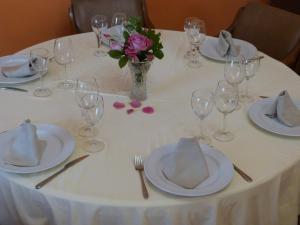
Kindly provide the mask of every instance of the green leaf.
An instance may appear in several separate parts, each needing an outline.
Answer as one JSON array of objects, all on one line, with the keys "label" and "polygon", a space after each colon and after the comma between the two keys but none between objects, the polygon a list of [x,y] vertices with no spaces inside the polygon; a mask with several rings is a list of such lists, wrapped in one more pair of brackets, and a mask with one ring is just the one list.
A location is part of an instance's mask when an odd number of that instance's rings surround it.
[{"label": "green leaf", "polygon": [[162,59],[164,57],[164,53],[160,50],[156,50],[158,51],[153,51],[153,55],[159,59]]},{"label": "green leaf", "polygon": [[116,59],[120,59],[123,54],[120,50],[110,50],[108,53],[112,58]]},{"label": "green leaf", "polygon": [[123,55],[119,60],[119,67],[122,68],[127,64],[128,60],[128,58],[127,57]]},{"label": "green leaf", "polygon": [[126,41],[127,41],[129,37],[129,33],[126,31],[123,32],[123,36],[125,40]]}]

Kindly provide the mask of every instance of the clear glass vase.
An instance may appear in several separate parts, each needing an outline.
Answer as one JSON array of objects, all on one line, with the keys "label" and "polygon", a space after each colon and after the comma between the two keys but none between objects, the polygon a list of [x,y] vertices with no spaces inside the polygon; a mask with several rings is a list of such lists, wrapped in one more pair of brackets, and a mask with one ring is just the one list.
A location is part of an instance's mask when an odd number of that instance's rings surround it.
[{"label": "clear glass vase", "polygon": [[148,61],[144,62],[128,62],[129,67],[132,77],[132,83],[130,95],[129,97],[132,99],[142,101],[146,99],[147,99],[147,77],[146,75],[149,70],[152,63],[152,61]]}]

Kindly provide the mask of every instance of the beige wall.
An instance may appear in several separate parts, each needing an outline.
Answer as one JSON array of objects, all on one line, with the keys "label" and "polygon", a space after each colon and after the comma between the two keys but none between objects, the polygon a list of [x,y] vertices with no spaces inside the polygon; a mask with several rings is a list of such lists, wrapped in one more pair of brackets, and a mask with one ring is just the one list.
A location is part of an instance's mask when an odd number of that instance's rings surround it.
[{"label": "beige wall", "polygon": [[[72,25],[68,17],[68,8],[71,0],[0,0],[0,55],[11,54],[21,49],[35,44],[44,41],[69,34],[74,32]],[[245,4],[248,0],[158,0],[147,0],[149,13],[151,20],[157,28],[182,30],[183,22],[184,18],[188,16],[196,16],[205,20],[207,24],[207,29],[209,34],[216,34],[219,30],[228,26],[231,22],[239,7]]]}]

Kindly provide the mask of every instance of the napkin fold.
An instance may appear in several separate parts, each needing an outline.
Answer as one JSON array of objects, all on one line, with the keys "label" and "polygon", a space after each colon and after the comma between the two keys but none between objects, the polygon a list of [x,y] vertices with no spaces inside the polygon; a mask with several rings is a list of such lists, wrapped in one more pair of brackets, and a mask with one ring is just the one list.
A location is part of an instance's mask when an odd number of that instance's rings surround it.
[{"label": "napkin fold", "polygon": [[232,37],[230,33],[231,32],[225,31],[227,30],[224,30],[220,31],[218,42],[217,49],[218,54],[222,56],[223,57],[227,56],[231,56],[235,57],[238,56],[238,48],[234,45]]},{"label": "napkin fold", "polygon": [[31,76],[35,74],[35,72],[31,65],[32,60],[30,58],[27,62],[23,62],[23,63],[10,66],[2,66],[1,69],[2,74],[7,77],[12,78],[20,78],[27,77]]},{"label": "napkin fold", "polygon": [[286,89],[279,94],[271,108],[268,114],[272,114],[272,117],[276,118],[282,123],[287,126],[291,127],[300,126],[300,111],[293,101]]},{"label": "napkin fold", "polygon": [[31,124],[30,120],[27,120],[23,123],[22,123],[16,137],[13,142],[11,147],[7,153],[4,157],[4,162],[11,165],[27,167],[35,166],[39,165],[40,161],[43,151],[43,141],[39,140],[36,133],[36,125]]},{"label": "napkin fold", "polygon": [[200,146],[196,138],[181,138],[177,144],[175,148],[173,153],[169,155],[166,159],[165,164],[162,170],[163,173],[168,180],[176,184],[185,188],[190,189],[194,188],[200,184],[203,181],[209,177],[209,173],[206,161],[204,155]]}]

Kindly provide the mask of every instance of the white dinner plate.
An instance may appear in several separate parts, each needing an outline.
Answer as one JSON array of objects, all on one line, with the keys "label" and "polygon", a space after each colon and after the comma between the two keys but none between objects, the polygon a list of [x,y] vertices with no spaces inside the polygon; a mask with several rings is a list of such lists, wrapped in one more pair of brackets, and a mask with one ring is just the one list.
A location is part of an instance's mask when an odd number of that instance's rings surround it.
[{"label": "white dinner plate", "polygon": [[[6,85],[14,85],[26,83],[37,79],[40,77],[37,73],[25,75],[24,77],[18,77],[20,78],[15,77],[15,78],[4,76],[1,71],[0,74],[0,86],[1,84]],[[8,56],[0,57],[0,72],[2,66],[7,66],[12,65],[10,66],[21,64],[23,64],[29,61],[30,59],[31,58],[27,55],[12,55]],[[46,72],[42,75],[44,75],[48,72]]]},{"label": "white dinner plate", "polygon": [[201,145],[204,155],[206,159],[209,171],[209,177],[193,189],[187,189],[177,185],[168,180],[163,174],[162,171],[166,158],[173,152],[176,145],[174,143],[169,145],[163,146],[150,154],[145,161],[144,167],[146,176],[149,181],[155,186],[165,192],[176,195],[181,196],[193,197],[198,196],[203,196],[215,193],[225,188],[231,181],[234,175],[233,166],[229,159],[222,153],[206,145]]},{"label": "white dinner plate", "polygon": [[[200,49],[201,54],[206,57],[215,60],[224,62],[225,60],[226,62],[226,58],[220,55],[217,51],[218,42],[218,38],[214,37],[206,37],[205,42],[204,40],[203,44]],[[234,58],[238,59],[239,57],[240,56],[244,56],[247,60],[256,56],[257,50],[255,46],[248,42],[241,40],[237,39],[233,39],[234,44],[239,48],[239,55]]]},{"label": "white dinner plate", "polygon": [[[267,99],[262,99],[257,101],[251,105],[248,111],[249,118],[258,126],[268,131],[276,134],[288,136],[293,137],[299,137],[300,135],[300,126],[294,127],[289,127],[283,124],[277,119],[276,118],[272,119],[266,116],[265,114],[269,112],[269,110],[274,102],[276,98],[265,98]],[[299,109],[300,106],[300,101],[295,101],[295,103]]]},{"label": "white dinner plate", "polygon": [[3,160],[4,156],[10,148],[13,142],[16,137],[17,133],[20,128],[16,128],[3,133],[0,136],[0,169],[7,172],[18,173],[34,173],[44,171],[48,169],[52,168],[60,164],[70,156],[74,150],[75,146],[75,142],[72,136],[64,129],[60,127],[54,125],[46,124],[37,124],[37,135],[41,140],[45,141],[46,146],[41,159],[39,165],[31,167],[23,167],[6,164]]}]

